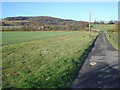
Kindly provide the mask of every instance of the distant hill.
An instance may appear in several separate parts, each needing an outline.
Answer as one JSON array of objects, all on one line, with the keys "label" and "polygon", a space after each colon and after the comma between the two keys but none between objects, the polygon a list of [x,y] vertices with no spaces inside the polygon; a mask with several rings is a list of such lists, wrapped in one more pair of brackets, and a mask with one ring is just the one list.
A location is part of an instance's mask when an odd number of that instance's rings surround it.
[{"label": "distant hill", "polygon": [[[19,30],[24,30],[37,31],[35,30],[40,31],[38,30],[43,31],[58,30],[68,30],[66,31],[71,30],[75,30],[73,31],[81,30],[85,29],[88,25],[88,22],[80,21],[78,21],[66,19],[57,18],[45,16],[29,17],[25,17],[22,16],[18,17],[7,17],[3,19],[2,20],[2,26],[22,26],[25,28],[19,28]],[[4,31],[8,30],[8,28],[4,30],[2,31]],[[9,28],[10,31],[13,30],[13,28],[11,28],[10,30]],[[14,29],[15,31],[16,29],[16,28]]]},{"label": "distant hill", "polygon": [[59,25],[72,24],[73,25],[77,23],[86,24],[88,23],[83,21],[78,21],[66,19],[55,18],[53,17],[44,16],[30,17],[25,17],[19,16],[21,17],[8,17],[3,19],[3,23],[4,21],[3,26],[8,26],[21,25],[28,24],[28,22],[31,23],[35,24],[33,23],[39,23],[41,25]]}]

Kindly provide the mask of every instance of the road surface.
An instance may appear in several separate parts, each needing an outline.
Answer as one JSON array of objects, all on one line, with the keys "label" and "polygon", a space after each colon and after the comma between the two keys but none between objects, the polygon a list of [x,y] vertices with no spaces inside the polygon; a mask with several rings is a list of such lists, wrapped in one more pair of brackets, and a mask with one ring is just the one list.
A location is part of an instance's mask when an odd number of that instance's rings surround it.
[{"label": "road surface", "polygon": [[105,34],[103,31],[98,37],[96,40],[94,45],[86,60],[85,61],[85,62],[80,70],[78,75],[77,78],[76,78],[71,86],[71,88],[117,88],[120,86],[118,85],[119,83],[118,65],[118,52],[110,43],[107,39]]}]

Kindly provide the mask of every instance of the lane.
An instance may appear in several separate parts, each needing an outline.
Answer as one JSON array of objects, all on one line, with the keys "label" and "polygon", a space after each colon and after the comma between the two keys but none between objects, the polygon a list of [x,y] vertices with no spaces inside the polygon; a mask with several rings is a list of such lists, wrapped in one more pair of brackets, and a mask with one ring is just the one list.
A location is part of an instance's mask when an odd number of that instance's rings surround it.
[{"label": "lane", "polygon": [[118,51],[110,44],[111,43],[107,40],[105,32],[102,32],[98,37],[94,45],[94,46],[88,56],[80,71],[79,72],[78,76],[77,77],[74,81],[72,85],[71,84],[71,88],[115,88],[119,87],[119,76],[118,71],[119,73],[118,68]]}]

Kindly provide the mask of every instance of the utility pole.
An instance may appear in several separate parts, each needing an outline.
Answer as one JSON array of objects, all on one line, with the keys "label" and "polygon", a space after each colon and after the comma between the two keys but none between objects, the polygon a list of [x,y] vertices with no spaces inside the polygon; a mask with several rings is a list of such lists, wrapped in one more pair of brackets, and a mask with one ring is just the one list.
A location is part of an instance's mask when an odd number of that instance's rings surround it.
[{"label": "utility pole", "polygon": [[89,32],[91,32],[91,11],[89,9]]}]

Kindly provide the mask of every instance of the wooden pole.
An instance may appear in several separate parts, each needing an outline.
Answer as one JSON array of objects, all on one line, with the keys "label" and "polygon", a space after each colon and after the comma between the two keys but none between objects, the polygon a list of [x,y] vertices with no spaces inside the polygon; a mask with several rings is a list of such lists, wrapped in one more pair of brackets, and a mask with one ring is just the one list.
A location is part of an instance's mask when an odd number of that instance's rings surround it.
[{"label": "wooden pole", "polygon": [[91,11],[89,9],[89,33],[91,30]]}]

